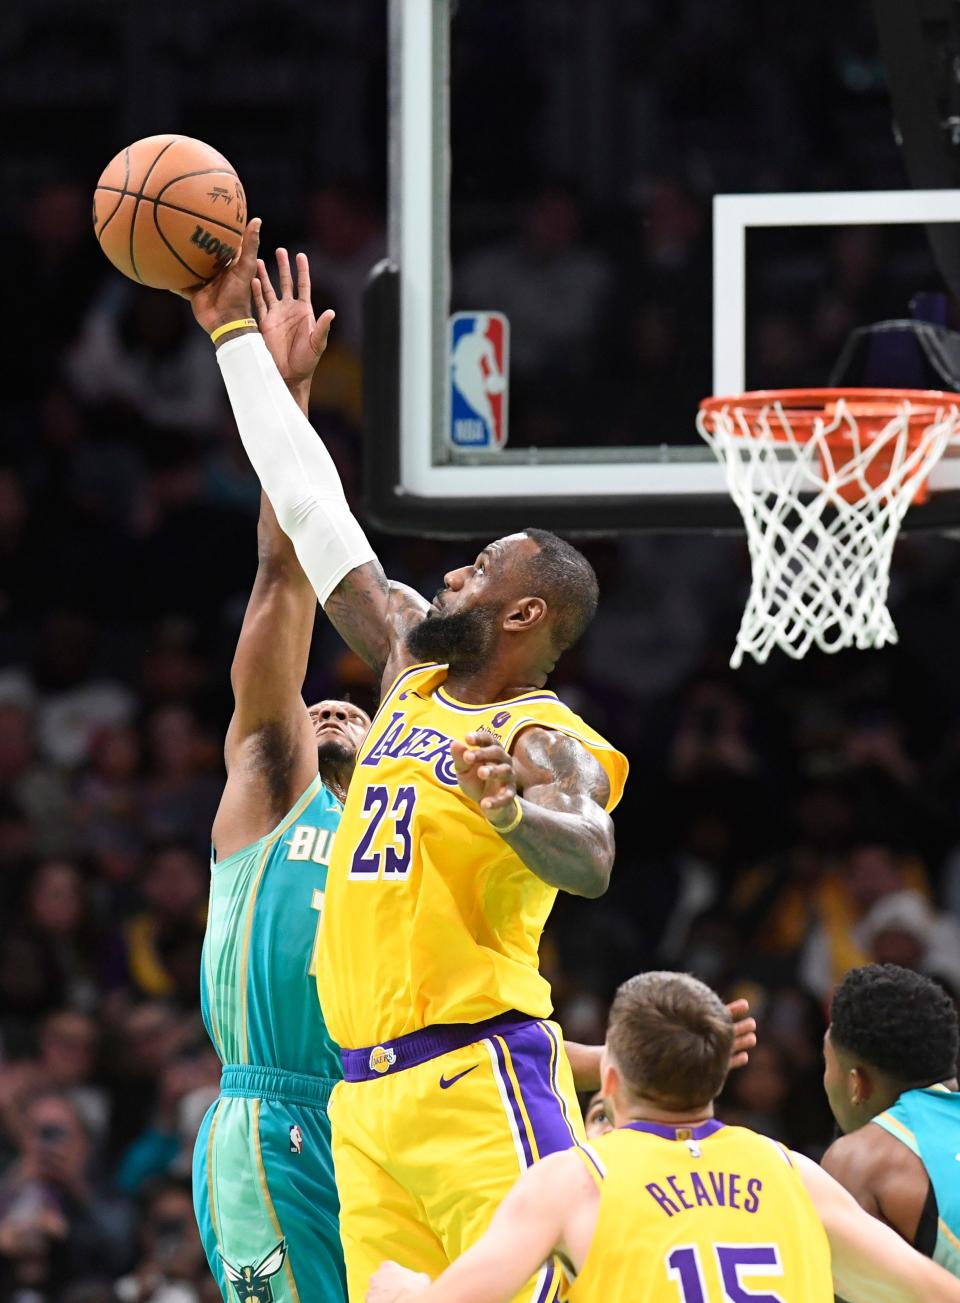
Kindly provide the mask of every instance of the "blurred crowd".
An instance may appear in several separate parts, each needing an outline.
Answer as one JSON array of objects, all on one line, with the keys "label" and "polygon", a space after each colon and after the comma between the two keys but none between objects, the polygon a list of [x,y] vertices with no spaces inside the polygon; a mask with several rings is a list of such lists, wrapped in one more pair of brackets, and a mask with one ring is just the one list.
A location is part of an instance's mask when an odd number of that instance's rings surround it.
[{"label": "blurred crowd", "polygon": [[[180,299],[134,288],[110,270],[89,234],[89,178],[50,176],[26,188],[9,222],[7,379],[0,445],[0,1298],[23,1303],[193,1303],[218,1297],[203,1263],[188,1191],[192,1139],[219,1079],[197,1006],[211,823],[222,783],[221,743],[230,712],[229,662],[255,569],[258,487],[242,455],[209,346]],[[557,692],[631,756],[632,778],[617,816],[618,860],[610,893],[597,903],[561,898],[542,949],[562,1024],[572,1040],[599,1041],[612,988],[641,967],[687,968],[729,996],[747,994],[760,1024],[760,1045],[728,1085],[723,1114],[819,1155],[833,1128],[820,1091],[820,1045],[832,986],[850,966],[875,958],[922,969],[960,998],[960,645],[960,554],[952,539],[908,539],[897,550],[892,604],[902,641],[891,651],[726,670],[749,576],[743,541],[689,536],[600,540],[586,545],[601,582],[601,612],[585,641],[560,662]],[[775,16],[741,4],[622,2],[615,8],[626,58],[608,89],[621,136],[609,139],[582,108],[595,152],[578,175],[566,129],[582,111],[558,72],[578,35],[565,4],[461,4],[454,50],[454,292],[457,305],[502,308],[513,329],[512,438],[516,444],[629,443],[689,429],[696,400],[709,389],[709,198],[714,190],[903,184],[861,4],[836,18],[829,52],[816,3],[789,15],[790,33],[771,36]],[[923,252],[862,230],[823,236],[818,254],[771,236],[751,282],[754,382],[822,380],[852,323],[899,312],[923,265]],[[386,244],[380,178],[360,175],[323,182],[304,168],[299,225],[263,204],[266,246],[283,240],[310,253],[316,299],[339,314],[312,396],[312,414],[361,516],[360,289]],[[428,593],[474,544],[374,537],[388,572]],[[344,695],[372,705],[373,683],[319,618],[304,695]],[[501,102],[467,101],[471,75],[494,47],[509,66]]]}]

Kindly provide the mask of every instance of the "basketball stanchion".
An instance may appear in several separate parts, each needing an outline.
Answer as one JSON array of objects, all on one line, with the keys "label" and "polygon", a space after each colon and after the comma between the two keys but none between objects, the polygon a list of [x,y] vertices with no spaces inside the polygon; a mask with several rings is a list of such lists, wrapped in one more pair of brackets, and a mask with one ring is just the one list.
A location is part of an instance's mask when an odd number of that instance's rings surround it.
[{"label": "basketball stanchion", "polygon": [[774,647],[799,660],[814,645],[822,651],[879,648],[897,641],[897,633],[886,604],[894,544],[908,507],[927,498],[929,473],[958,432],[960,393],[901,389],[765,390],[702,401],[696,426],[725,469],[728,488],[745,522],[753,581],[730,664],[736,669],[747,654],[763,664]]}]

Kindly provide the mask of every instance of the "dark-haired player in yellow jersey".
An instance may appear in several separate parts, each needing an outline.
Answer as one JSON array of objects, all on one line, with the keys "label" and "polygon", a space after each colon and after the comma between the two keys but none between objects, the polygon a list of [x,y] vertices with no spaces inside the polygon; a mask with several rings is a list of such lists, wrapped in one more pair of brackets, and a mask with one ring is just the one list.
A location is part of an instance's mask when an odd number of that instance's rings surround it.
[{"label": "dark-haired player in yellow jersey", "polygon": [[575,1277],[567,1298],[574,1303],[832,1303],[835,1289],[852,1303],[958,1303],[960,1283],[863,1211],[846,1191],[813,1162],[750,1130],[725,1126],[713,1117],[713,1100],[725,1083],[734,1031],[729,1014],[710,988],[682,973],[647,973],[622,985],[611,1009],[603,1072],[603,1092],[614,1114],[615,1129],[583,1148],[550,1157],[525,1174],[499,1208],[486,1235],[434,1283],[391,1262],[374,1277],[367,1303],[506,1303],[540,1263],[559,1253]]},{"label": "dark-haired player in yellow jersey", "polygon": [[[479,1236],[520,1170],[552,1151],[584,1141],[571,1074],[537,957],[540,936],[558,890],[591,897],[604,893],[615,853],[610,811],[622,795],[626,759],[544,687],[556,660],[589,623],[597,602],[596,576],[580,552],[551,535],[531,530],[492,542],[471,564],[449,573],[433,602],[387,578],[347,504],[331,458],[287,391],[255,327],[246,325],[259,231],[252,222],[240,258],[204,298],[202,326],[218,334],[217,354],[244,446],[330,620],[382,679],[384,698],[356,765],[329,871],[318,980],[327,1027],[344,1050],[345,1081],[330,1104],[350,1297],[362,1300],[373,1269],[388,1255],[435,1274]],[[560,1276],[551,1266],[525,1292],[531,1303],[555,1298]]]},{"label": "dark-haired player in yellow jersey", "polygon": [[[240,258],[204,295],[200,324],[217,336],[217,354],[244,446],[329,619],[382,680],[382,703],[357,760],[329,870],[317,977],[326,1024],[343,1049],[344,1079],[330,1105],[350,1299],[363,1300],[373,1270],[387,1256],[435,1275],[478,1238],[518,1173],[549,1153],[585,1143],[571,1072],[538,962],[538,943],[558,890],[594,898],[606,890],[615,851],[610,812],[623,791],[627,760],[544,686],[559,656],[581,635],[597,607],[597,581],[579,551],[551,534],[532,529],[493,541],[471,563],[448,573],[433,602],[387,578],[347,503],[332,459],[286,390],[247,312],[260,226],[249,225]],[[549,1263],[518,1294],[527,1303],[551,1303],[560,1287],[560,1272]]]}]

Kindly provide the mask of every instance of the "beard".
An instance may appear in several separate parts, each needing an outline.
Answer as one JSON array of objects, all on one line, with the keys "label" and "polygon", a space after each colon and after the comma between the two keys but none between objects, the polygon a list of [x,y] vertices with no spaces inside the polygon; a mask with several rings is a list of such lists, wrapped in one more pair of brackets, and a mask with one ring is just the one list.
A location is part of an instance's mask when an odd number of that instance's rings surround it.
[{"label": "beard", "polygon": [[418,662],[444,662],[460,670],[476,668],[483,664],[495,644],[497,628],[495,608],[489,605],[477,605],[467,610],[450,614],[432,614],[425,617],[408,632],[406,641],[407,649]]},{"label": "beard", "polygon": [[355,753],[342,743],[330,740],[317,745],[317,757],[318,765],[330,764],[340,766],[352,764]]}]

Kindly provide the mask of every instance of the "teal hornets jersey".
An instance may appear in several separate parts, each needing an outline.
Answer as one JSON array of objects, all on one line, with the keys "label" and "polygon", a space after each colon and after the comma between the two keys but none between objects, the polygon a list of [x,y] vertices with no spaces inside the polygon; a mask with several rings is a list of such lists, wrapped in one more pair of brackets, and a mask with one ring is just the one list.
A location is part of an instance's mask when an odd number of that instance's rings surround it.
[{"label": "teal hornets jersey", "polygon": [[938,1218],[936,1246],[932,1259],[960,1278],[960,1094],[938,1085],[904,1092],[892,1108],[874,1118],[874,1122],[903,1143],[921,1160],[928,1174],[937,1204]]},{"label": "teal hornets jersey", "polygon": [[338,1048],[328,1034],[317,995],[315,965],[330,852],[343,809],[318,776],[275,829],[255,843],[211,865],[210,899],[202,962],[201,1009],[207,1030],[223,1064],[248,1064],[337,1079],[342,1075]]}]

